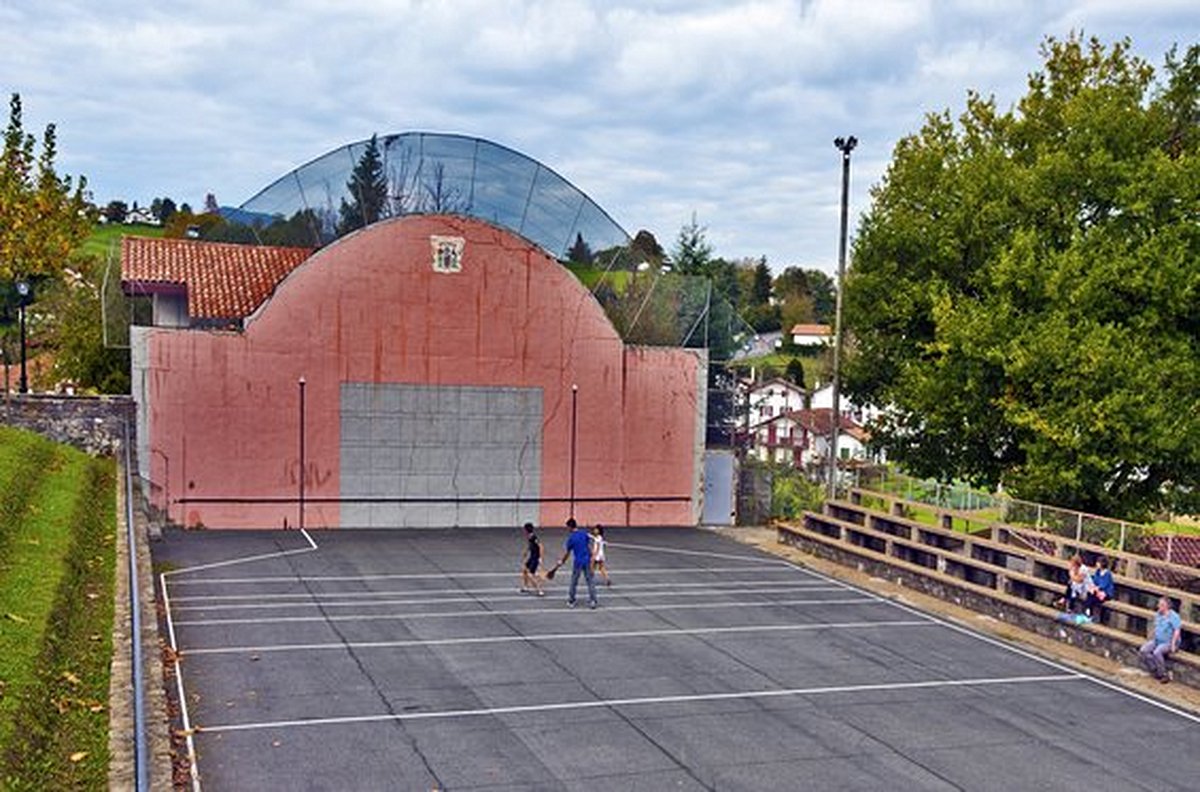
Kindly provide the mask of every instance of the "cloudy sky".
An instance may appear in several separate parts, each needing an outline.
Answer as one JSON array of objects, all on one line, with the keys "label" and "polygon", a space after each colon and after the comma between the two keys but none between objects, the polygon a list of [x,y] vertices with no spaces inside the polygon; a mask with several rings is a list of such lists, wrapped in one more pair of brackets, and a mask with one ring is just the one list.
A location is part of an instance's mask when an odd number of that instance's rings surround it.
[{"label": "cloudy sky", "polygon": [[766,256],[775,270],[792,264],[835,269],[841,162],[832,138],[852,134],[861,141],[853,156],[851,212],[863,212],[899,138],[918,129],[926,112],[961,108],[967,88],[994,95],[1007,108],[1022,94],[1043,37],[1081,31],[1109,42],[1129,35],[1136,51],[1157,67],[1169,46],[1198,41],[1200,8],[1194,0],[1033,0],[839,0],[728,2],[709,0],[284,0],[277,2],[169,2],[0,0],[0,88],[23,95],[27,130],[59,124],[59,172],[87,175],[94,199],[148,202],[161,194],[199,206],[210,191],[225,205],[238,205],[279,176],[339,145],[381,132],[436,131],[483,137],[513,148],[555,169],[587,193],[631,233],[649,228],[668,249],[694,212],[720,256]]}]

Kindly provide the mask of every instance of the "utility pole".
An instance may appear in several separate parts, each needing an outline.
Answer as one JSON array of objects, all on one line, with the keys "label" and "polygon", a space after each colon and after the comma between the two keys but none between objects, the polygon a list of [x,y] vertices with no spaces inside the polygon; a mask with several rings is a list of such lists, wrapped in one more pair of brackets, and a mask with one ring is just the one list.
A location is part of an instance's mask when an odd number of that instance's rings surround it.
[{"label": "utility pole", "polygon": [[827,487],[828,499],[836,498],[838,440],[840,429],[840,363],[843,335],[842,319],[847,245],[848,199],[851,153],[859,141],[853,136],[836,138],[833,145],[842,152],[842,182],[838,272],[835,314],[835,328],[832,394],[832,411],[829,448],[830,452]]}]

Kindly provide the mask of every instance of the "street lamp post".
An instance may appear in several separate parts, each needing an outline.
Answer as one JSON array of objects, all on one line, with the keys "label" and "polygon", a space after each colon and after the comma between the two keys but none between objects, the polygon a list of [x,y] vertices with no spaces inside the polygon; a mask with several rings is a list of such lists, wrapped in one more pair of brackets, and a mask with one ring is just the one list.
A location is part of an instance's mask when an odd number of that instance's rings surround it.
[{"label": "street lamp post", "polygon": [[23,394],[28,393],[26,346],[26,309],[31,292],[30,284],[24,280],[20,280],[16,285],[19,301],[20,349],[21,354],[20,363],[19,391]]},{"label": "street lamp post", "polygon": [[575,518],[575,488],[577,433],[577,403],[578,385],[573,383],[571,393],[572,398],[571,419],[570,454],[570,493],[569,514],[570,518]]},{"label": "street lamp post", "polygon": [[838,440],[840,432],[840,363],[843,333],[842,320],[847,243],[848,207],[848,197],[851,153],[859,141],[853,136],[836,138],[833,145],[842,152],[842,181],[840,227],[838,273],[835,314],[835,330],[832,393],[832,409],[829,447],[830,451],[827,486],[829,499],[833,499],[836,495]]},{"label": "street lamp post", "polygon": [[306,379],[302,376],[298,379],[299,393],[299,473],[298,524],[299,530],[303,531],[305,527],[306,451],[305,440],[305,410]]}]

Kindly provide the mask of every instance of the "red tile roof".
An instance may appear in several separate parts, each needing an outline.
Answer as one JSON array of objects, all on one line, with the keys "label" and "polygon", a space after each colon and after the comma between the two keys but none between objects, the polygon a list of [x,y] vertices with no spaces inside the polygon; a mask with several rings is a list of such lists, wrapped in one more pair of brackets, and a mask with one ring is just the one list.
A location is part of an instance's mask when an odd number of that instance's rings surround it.
[{"label": "red tile roof", "polygon": [[817,324],[795,324],[791,330],[792,335],[832,336],[833,332],[833,328],[829,325]]},{"label": "red tile roof", "polygon": [[193,319],[230,319],[247,317],[265,301],[284,277],[313,253],[313,249],[232,244],[168,238],[127,237],[122,238],[121,264],[123,285],[153,289],[154,285],[177,285],[186,287],[189,317]]},{"label": "red tile roof", "polygon": [[[816,408],[814,409],[804,409],[793,411],[787,414],[800,426],[816,434],[823,435],[828,435],[833,425],[833,410],[829,408]],[[866,435],[863,429],[850,417],[843,413],[840,417],[840,424],[842,432],[862,440]]]}]

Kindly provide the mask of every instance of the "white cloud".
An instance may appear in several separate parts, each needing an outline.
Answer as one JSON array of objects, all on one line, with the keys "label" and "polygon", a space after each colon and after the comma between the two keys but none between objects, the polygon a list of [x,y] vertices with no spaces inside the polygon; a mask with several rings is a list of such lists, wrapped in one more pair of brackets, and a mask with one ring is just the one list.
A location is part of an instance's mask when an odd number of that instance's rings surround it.
[{"label": "white cloud", "polygon": [[211,190],[225,203],[239,203],[285,172],[339,145],[380,132],[432,129],[494,139],[544,162],[584,189],[630,231],[649,227],[667,247],[694,210],[720,254],[732,258],[766,254],[775,266],[796,263],[832,267],[835,259],[841,164],[832,137],[854,133],[861,141],[853,161],[852,212],[866,209],[869,187],[882,176],[895,141],[918,128],[926,112],[961,108],[967,88],[995,94],[1003,107],[1021,95],[1042,38],[1081,29],[1109,41],[1130,34],[1138,52],[1156,65],[1171,42],[1198,28],[1194,4],[1169,0],[1132,4],[1110,0],[1064,4],[978,0],[892,2],[664,0],[294,0],[284,3],[193,3],[168,7],[121,0],[100,4],[55,0],[11,0],[0,6],[0,89],[22,92],[30,130],[54,120],[59,126],[61,170],[88,175],[97,199],[147,200],[163,193],[196,204]]}]

